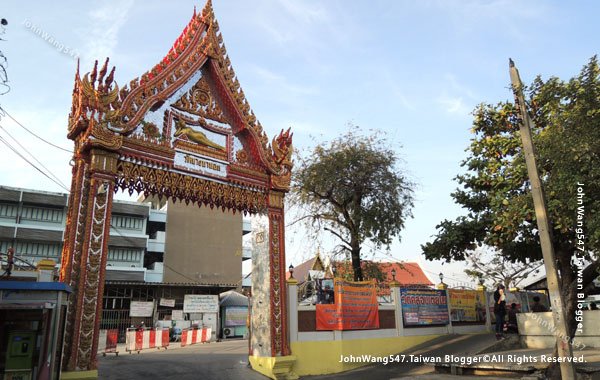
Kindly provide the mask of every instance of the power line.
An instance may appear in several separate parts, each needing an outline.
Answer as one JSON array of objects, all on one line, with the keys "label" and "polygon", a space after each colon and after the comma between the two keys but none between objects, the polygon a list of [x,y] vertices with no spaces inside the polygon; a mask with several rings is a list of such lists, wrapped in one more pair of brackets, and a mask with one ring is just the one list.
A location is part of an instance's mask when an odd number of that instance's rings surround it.
[{"label": "power line", "polygon": [[[56,180],[55,183],[60,183],[60,186],[68,191],[69,191],[65,184],[55,175],[41,162],[31,153],[14,137],[4,128],[0,124],[0,129],[1,129],[13,140],[18,144],[20,148],[28,154],[43,168]],[[11,147],[11,150],[15,151],[15,149]],[[5,143],[6,145],[6,140]]]},{"label": "power line", "polygon": [[4,143],[11,150],[43,175],[59,186],[64,189],[68,192],[70,191],[65,185],[57,181],[51,177],[35,165],[19,152],[8,142],[1,136],[0,137],[0,142]]},{"label": "power line", "polygon": [[47,140],[46,140],[29,129],[17,120],[1,106],[0,107],[0,111],[11,119],[18,125],[25,130],[31,134],[35,137],[49,145],[69,153],[73,153],[73,151],[71,150],[66,149],[55,144]]}]

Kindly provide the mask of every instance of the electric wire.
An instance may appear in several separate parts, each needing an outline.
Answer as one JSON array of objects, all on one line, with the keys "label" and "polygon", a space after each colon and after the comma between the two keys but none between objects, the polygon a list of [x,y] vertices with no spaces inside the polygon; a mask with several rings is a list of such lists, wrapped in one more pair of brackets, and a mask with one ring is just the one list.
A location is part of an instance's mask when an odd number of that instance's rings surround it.
[{"label": "electric wire", "polygon": [[[60,183],[60,186],[68,191],[69,191],[65,184],[55,175],[40,161],[30,152],[13,136],[1,125],[0,124],[0,129],[4,131],[11,139],[17,143],[20,148],[30,156],[43,168],[55,179],[54,183]],[[16,150],[11,148],[11,150],[15,151]]]},{"label": "electric wire", "polygon": [[19,152],[8,142],[1,136],[0,137],[0,142],[4,143],[11,150],[43,175],[62,188],[68,192],[70,191],[65,185],[57,181],[53,178],[51,177],[29,160]]},{"label": "electric wire", "polygon": [[37,134],[26,127],[21,123],[17,120],[1,106],[0,107],[0,112],[6,115],[18,125],[25,130],[35,137],[49,145],[61,150],[69,153],[73,153],[73,151],[59,146],[45,139],[38,135]]}]

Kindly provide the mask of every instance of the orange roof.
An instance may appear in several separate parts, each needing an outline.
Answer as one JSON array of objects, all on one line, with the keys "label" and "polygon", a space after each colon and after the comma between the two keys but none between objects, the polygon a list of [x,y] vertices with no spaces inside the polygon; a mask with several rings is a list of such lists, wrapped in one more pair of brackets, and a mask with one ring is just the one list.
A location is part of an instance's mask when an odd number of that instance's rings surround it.
[{"label": "orange roof", "polygon": [[[364,270],[368,268],[375,263],[383,275],[383,281],[378,281],[378,296],[390,295],[389,283],[393,281],[392,270],[396,272],[395,278],[396,282],[400,283],[401,287],[428,287],[434,285],[428,278],[420,267],[418,263],[412,262],[397,263],[383,262],[375,262],[367,260],[362,260],[361,264]],[[345,262],[334,262],[336,269],[336,276],[343,276],[347,271],[351,271],[351,267],[349,263]]]},{"label": "orange roof", "polygon": [[[300,284],[308,280],[309,270],[323,270],[324,266],[318,254],[316,256],[294,267],[293,274],[294,277]],[[286,273],[286,279],[290,279],[290,274],[288,270]]]},{"label": "orange roof", "polygon": [[388,282],[394,281],[391,272],[393,268],[396,272],[395,280],[402,285],[407,286],[433,286],[434,284],[430,281],[421,268],[418,263],[411,262],[399,263],[391,263],[379,263],[380,270],[384,273]]}]

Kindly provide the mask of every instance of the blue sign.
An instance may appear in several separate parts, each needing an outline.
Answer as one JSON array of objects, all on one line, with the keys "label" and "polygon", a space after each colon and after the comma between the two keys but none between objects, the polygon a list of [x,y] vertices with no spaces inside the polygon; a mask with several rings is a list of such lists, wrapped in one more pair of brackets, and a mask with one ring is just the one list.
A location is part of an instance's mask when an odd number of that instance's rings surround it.
[{"label": "blue sign", "polygon": [[449,324],[448,304],[447,300],[446,291],[442,290],[424,289],[400,289],[401,300],[403,320],[405,326],[431,325],[445,325]]}]

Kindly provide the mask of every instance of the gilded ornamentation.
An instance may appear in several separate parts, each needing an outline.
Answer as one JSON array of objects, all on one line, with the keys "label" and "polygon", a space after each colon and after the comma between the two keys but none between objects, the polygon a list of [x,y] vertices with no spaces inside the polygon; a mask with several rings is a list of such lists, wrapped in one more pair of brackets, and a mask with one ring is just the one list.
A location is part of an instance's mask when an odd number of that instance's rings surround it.
[{"label": "gilded ornamentation", "polygon": [[282,295],[280,259],[281,254],[280,249],[280,232],[281,224],[277,217],[269,212],[270,230],[270,251],[271,295],[271,307],[272,321],[271,328],[272,344],[272,355],[277,356],[282,355],[282,315],[285,311],[282,309],[284,304]]},{"label": "gilded ornamentation", "polygon": [[186,124],[183,120],[179,119],[176,123],[176,130],[173,137],[180,138],[185,137],[190,141],[200,145],[207,146],[213,148],[217,150],[225,151],[225,147],[218,144],[214,142],[207,138],[206,134],[200,131],[195,130],[191,127]]},{"label": "gilded ornamentation", "polygon": [[[79,281],[82,269],[80,264],[83,253],[83,241],[85,237],[85,232],[90,181],[87,163],[80,158],[75,160],[73,171],[73,177],[69,199],[69,206],[65,234],[65,244],[63,244],[62,261],[60,280],[70,285],[74,294],[79,294]],[[63,362],[63,367],[74,369],[70,364],[72,349],[74,345],[72,343],[77,337],[74,331],[75,322],[78,309],[78,298],[74,296],[70,296],[65,327],[65,340]]]},{"label": "gilded ornamentation", "polygon": [[214,207],[222,207],[242,212],[257,213],[266,211],[266,196],[261,189],[253,190],[207,180],[201,178],[188,176],[182,174],[139,165],[128,162],[119,162],[117,178],[117,185],[131,194],[134,192],[157,195],[164,195],[176,200],[202,204]]},{"label": "gilded ornamentation", "polygon": [[223,113],[215,98],[212,96],[210,88],[205,75],[203,75],[199,81],[183,96],[172,106],[175,108],[200,117],[214,120],[223,123],[227,123],[227,119]]},{"label": "gilded ornamentation", "polygon": [[161,137],[161,134],[159,129],[156,125],[155,123],[149,122],[142,120],[141,122],[142,126],[142,130],[145,136],[147,136],[151,138],[157,138]]},{"label": "gilded ornamentation", "polygon": [[241,164],[246,164],[248,161],[248,155],[244,150],[240,150],[235,153],[236,161]]},{"label": "gilded ornamentation", "polygon": [[94,178],[91,185],[95,194],[93,201],[92,211],[87,222],[88,228],[86,239],[86,254],[81,263],[85,270],[85,274],[79,282],[83,293],[80,306],[81,310],[78,322],[79,330],[79,340],[77,346],[77,370],[86,370],[95,365],[96,350],[94,348],[94,335],[97,319],[101,316],[97,315],[97,305],[102,296],[103,284],[103,253],[107,255],[105,241],[108,237],[110,225],[110,208],[112,204],[112,181],[107,181]]},{"label": "gilded ornamentation", "polygon": [[98,72],[98,61],[96,61],[92,72],[84,75],[83,79],[79,79],[79,67],[76,75],[72,110],[69,118],[68,137],[76,141],[78,150],[92,146],[100,146],[112,150],[118,150],[122,144],[122,137],[109,129],[118,123],[120,103],[118,86],[113,83],[115,67],[114,66],[107,77],[108,58]]}]

